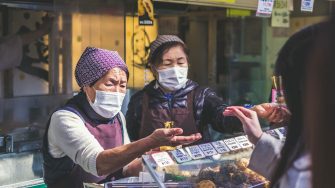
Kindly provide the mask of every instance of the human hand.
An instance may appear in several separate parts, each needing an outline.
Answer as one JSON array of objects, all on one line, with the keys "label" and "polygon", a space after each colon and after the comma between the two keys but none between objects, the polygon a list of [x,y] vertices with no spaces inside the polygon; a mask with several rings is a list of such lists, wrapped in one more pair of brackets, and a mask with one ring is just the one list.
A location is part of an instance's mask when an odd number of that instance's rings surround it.
[{"label": "human hand", "polygon": [[245,108],[244,107],[234,106],[230,106],[232,107],[227,107],[223,114],[226,116],[235,116],[241,121],[243,125],[243,129],[245,133],[246,135],[247,133],[248,138],[251,143],[256,144],[260,138],[263,132],[260,125],[256,112]]},{"label": "human hand", "polygon": [[177,136],[180,135],[184,132],[183,131],[181,128],[171,128],[165,129],[167,128],[163,128],[161,129],[157,129],[150,135],[148,136],[151,138],[156,142],[157,142],[157,147],[162,146],[169,146],[186,145],[194,142],[202,138],[200,133],[193,134],[188,136]]},{"label": "human hand", "polygon": [[276,103],[265,103],[257,105],[256,105],[251,109],[253,110],[257,113],[258,117],[265,119],[270,122],[275,123],[280,123],[290,118],[291,114],[287,108],[285,106],[279,105]]},{"label": "human hand", "polygon": [[123,171],[123,175],[126,177],[136,176],[138,177],[140,172],[143,171],[143,167],[141,158],[138,158],[136,159],[131,162],[125,167],[124,167]]}]

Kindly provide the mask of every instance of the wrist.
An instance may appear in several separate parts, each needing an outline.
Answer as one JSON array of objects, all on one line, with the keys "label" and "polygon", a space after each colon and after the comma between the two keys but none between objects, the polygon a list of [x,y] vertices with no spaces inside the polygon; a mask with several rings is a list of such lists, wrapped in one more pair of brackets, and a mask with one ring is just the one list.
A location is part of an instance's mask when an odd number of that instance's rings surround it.
[{"label": "wrist", "polygon": [[148,151],[155,148],[159,147],[161,145],[158,139],[157,139],[152,135],[147,136],[149,137],[144,138],[145,142],[144,144],[148,147]]},{"label": "wrist", "polygon": [[255,146],[257,143],[261,138],[263,134],[263,132],[260,132],[260,133],[254,136],[252,140],[249,141],[252,142]]}]

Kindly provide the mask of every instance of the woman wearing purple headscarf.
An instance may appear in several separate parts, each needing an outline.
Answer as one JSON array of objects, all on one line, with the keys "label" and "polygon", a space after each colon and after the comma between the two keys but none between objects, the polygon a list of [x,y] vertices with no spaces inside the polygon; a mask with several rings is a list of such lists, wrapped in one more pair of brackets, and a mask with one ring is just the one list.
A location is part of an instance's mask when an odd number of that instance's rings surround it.
[{"label": "woman wearing purple headscarf", "polygon": [[191,143],[200,139],[201,135],[197,134],[186,136],[176,136],[182,134],[183,130],[179,128],[171,129],[158,129],[148,136],[135,142],[129,143],[129,139],[125,123],[124,117],[120,110],[125,94],[129,73],[126,65],[117,52],[96,48],[88,47],[84,52],[79,60],[75,70],[75,76],[78,84],[81,88],[81,92],[68,101],[65,106],[61,107],[53,113],[47,125],[43,146],[44,168],[44,179],[48,187],[83,187],[83,182],[92,182],[97,183],[119,178],[123,176],[126,171],[122,169],[133,160],[151,149],[166,145],[175,145]]}]

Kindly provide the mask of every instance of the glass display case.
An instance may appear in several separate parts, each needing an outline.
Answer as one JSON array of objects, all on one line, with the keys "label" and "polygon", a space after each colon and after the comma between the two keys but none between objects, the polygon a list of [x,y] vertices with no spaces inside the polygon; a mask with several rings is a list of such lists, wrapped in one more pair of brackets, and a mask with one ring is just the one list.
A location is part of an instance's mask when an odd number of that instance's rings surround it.
[{"label": "glass display case", "polygon": [[[239,136],[231,138],[208,143],[184,147],[169,151],[163,151],[142,156],[143,163],[145,167],[145,171],[140,173],[140,177],[134,177],[116,181],[105,184],[105,187],[192,187],[227,187],[231,188],[252,187],[268,187],[269,181],[255,172],[247,168],[252,151],[254,147],[248,140],[246,136]],[[286,128],[278,128],[276,129],[265,131],[269,134],[283,141],[285,140]]]},{"label": "glass display case", "polygon": [[[172,182],[185,184],[188,183],[187,187],[253,187],[266,184],[266,179],[246,168],[252,151],[252,144],[247,144],[251,147],[243,147],[238,143],[235,138],[225,140],[182,148],[169,152],[162,152],[143,156],[143,161],[149,172],[151,174],[158,184]],[[164,175],[164,178],[159,178],[158,173],[163,171]]]}]

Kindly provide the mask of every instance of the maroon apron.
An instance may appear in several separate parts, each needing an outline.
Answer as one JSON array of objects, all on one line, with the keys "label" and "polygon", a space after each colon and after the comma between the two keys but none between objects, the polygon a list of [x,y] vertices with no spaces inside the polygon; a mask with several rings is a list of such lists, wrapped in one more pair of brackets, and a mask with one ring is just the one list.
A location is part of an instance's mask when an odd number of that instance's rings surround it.
[{"label": "maroon apron", "polygon": [[183,128],[183,135],[188,135],[198,133],[199,131],[197,128],[194,116],[193,105],[193,98],[194,90],[187,95],[187,104],[186,108],[175,108],[163,109],[165,108],[158,109],[154,107],[150,107],[149,102],[150,99],[147,93],[144,92],[142,110],[142,116],[140,132],[140,138],[144,138],[154,132],[154,129],[165,128],[164,124],[170,121],[174,122],[173,127],[178,128]]},{"label": "maroon apron", "polygon": [[[93,125],[86,121],[85,124],[86,127],[89,131],[97,140],[104,150],[111,149],[123,145],[123,140],[121,124],[116,117],[113,124],[105,124]],[[97,183],[101,182],[105,180],[111,181],[115,178],[120,178],[122,175],[122,169],[119,170],[113,173],[108,176],[97,177],[87,172],[79,165],[75,164],[69,176],[63,178],[57,183],[47,187],[56,188],[82,188],[84,182],[89,183]]]},{"label": "maroon apron", "polygon": [[[98,141],[103,148],[105,150],[114,148],[122,145],[122,131],[121,126],[116,117],[114,123],[115,124],[101,124],[97,126],[91,126],[89,123],[85,122],[85,126],[89,131]],[[83,168],[79,165],[75,165],[71,173],[72,178],[75,180],[75,187],[81,187],[83,186],[83,182],[92,182],[97,183],[102,181],[107,178],[105,177],[107,176],[98,177],[94,176],[91,174],[82,169]],[[122,169],[112,174],[113,177],[122,175]],[[111,181],[113,180],[112,178]]]}]

